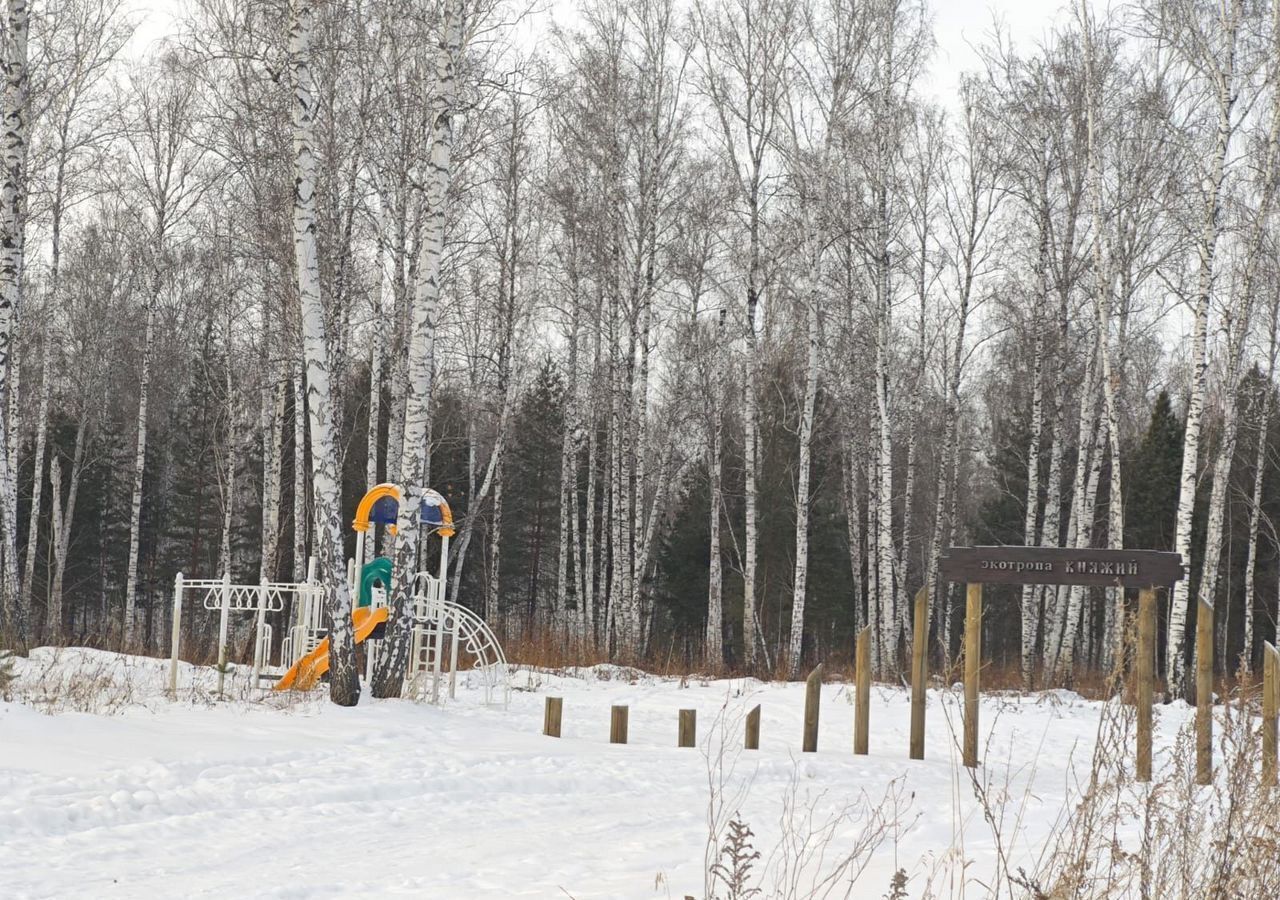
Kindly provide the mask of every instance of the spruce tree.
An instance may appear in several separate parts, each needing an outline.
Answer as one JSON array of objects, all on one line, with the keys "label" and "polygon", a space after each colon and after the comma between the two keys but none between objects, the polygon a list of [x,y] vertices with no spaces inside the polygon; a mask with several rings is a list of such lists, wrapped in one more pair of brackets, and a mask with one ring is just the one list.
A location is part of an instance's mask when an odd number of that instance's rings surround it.
[{"label": "spruce tree", "polygon": [[1125,547],[1137,549],[1172,550],[1175,518],[1178,500],[1178,488],[1182,457],[1182,423],[1174,412],[1167,392],[1163,391],[1156,398],[1148,427],[1137,450],[1130,457],[1130,471],[1125,475],[1126,509]]}]

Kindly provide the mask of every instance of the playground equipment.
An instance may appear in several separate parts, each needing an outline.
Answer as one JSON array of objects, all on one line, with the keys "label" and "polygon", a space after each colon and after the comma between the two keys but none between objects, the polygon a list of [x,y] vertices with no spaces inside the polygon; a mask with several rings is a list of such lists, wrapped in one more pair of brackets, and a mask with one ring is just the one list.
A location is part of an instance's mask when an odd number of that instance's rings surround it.
[{"label": "playground equipment", "polygon": [[[205,609],[219,609],[218,690],[224,692],[229,625],[231,613],[253,613],[256,618],[251,683],[257,687],[262,679],[274,680],[273,690],[307,690],[328,671],[328,630],[324,622],[323,588],[317,583],[313,559],[305,582],[234,586],[227,575],[218,580],[188,581],[180,573],[175,580],[170,689],[175,692],[182,609],[187,594],[198,596]],[[444,497],[427,489],[417,512],[418,525],[441,538],[438,573],[419,572],[412,575],[410,656],[403,695],[439,704],[446,677],[448,697],[455,697],[459,668],[478,678],[487,704],[508,704],[510,688],[506,657],[496,637],[481,617],[445,598],[449,538],[454,534],[452,513]],[[352,525],[357,534],[356,556],[348,562],[346,575],[353,600],[354,641],[366,647],[366,677],[371,677],[387,622],[392,563],[383,556],[363,564],[367,541],[379,524],[394,535],[403,494],[397,485],[386,483],[370,488],[358,506]],[[289,609],[293,623],[281,643],[276,664],[271,664],[272,628],[266,617]]]},{"label": "playground equipment", "polygon": [[[329,641],[326,637],[318,643],[315,648],[297,660],[276,682],[274,689],[278,691],[292,689],[306,690],[313,686],[318,679],[329,670]],[[388,607],[383,606],[378,608],[362,607],[353,610],[354,641],[358,644],[369,638],[379,624],[387,621]]]}]

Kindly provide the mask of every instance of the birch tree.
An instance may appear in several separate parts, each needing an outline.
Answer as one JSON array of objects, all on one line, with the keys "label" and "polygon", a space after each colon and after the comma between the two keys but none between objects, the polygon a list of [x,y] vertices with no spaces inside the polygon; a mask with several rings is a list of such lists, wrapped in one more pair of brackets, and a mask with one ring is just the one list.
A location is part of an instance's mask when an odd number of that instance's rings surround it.
[{"label": "birch tree", "polygon": [[[28,52],[29,13],[27,0],[8,0],[1,60],[4,71],[3,93],[0,97],[0,113],[3,117],[3,180],[0,184],[0,397],[7,411],[14,367],[11,357],[16,319],[21,305],[24,250],[24,214],[28,141]],[[25,635],[27,613],[20,597],[18,580],[16,502],[16,473],[11,471],[8,450],[10,441],[9,432],[16,424],[0,418],[0,474],[0,534],[2,538],[0,566],[0,600],[6,625],[20,636]]]},{"label": "birch tree", "polygon": [[[1205,17],[1201,5],[1187,0],[1163,3],[1156,36],[1166,43],[1177,64],[1186,71],[1196,104],[1189,115],[1203,118],[1212,135],[1200,166],[1200,181],[1196,204],[1199,214],[1195,247],[1197,263],[1194,285],[1186,301],[1192,316],[1190,378],[1174,547],[1189,568],[1192,563],[1191,529],[1195,498],[1208,361],[1207,343],[1210,302],[1215,281],[1218,245],[1222,234],[1223,191],[1227,173],[1229,147],[1240,124],[1237,107],[1242,79],[1238,66],[1245,11],[1243,0],[1226,0]],[[1171,695],[1182,695],[1186,686],[1186,627],[1189,599],[1189,581],[1178,581],[1171,595],[1166,660],[1166,677]]]},{"label": "birch tree", "polygon": [[95,193],[95,163],[102,162],[107,144],[114,136],[113,120],[118,113],[117,104],[105,93],[104,84],[118,55],[133,29],[123,17],[119,4],[72,0],[45,12],[36,65],[41,75],[29,179],[29,216],[48,227],[48,267],[44,270],[43,309],[40,318],[40,373],[35,421],[35,444],[32,456],[33,477],[23,574],[20,584],[27,603],[31,603],[42,510],[49,413],[53,387],[51,329],[63,298],[60,293],[64,227],[67,215]]},{"label": "birch tree", "polygon": [[440,282],[446,223],[446,202],[451,169],[458,88],[457,70],[465,39],[475,25],[475,11],[460,1],[446,4],[441,13],[435,50],[431,137],[425,200],[427,213],[421,236],[408,356],[409,366],[403,444],[399,458],[399,480],[405,493],[400,504],[393,564],[396,575],[390,600],[389,633],[375,673],[373,692],[377,697],[399,697],[407,668],[412,620],[411,596],[419,526],[417,519],[424,494],[428,460],[427,428],[429,423],[435,348],[435,333],[440,297]]},{"label": "birch tree", "polygon": [[699,46],[699,88],[707,99],[722,152],[727,156],[737,195],[734,210],[742,237],[735,255],[743,290],[743,333],[746,345],[744,362],[745,530],[743,569],[743,656],[748,667],[754,666],[763,639],[757,617],[759,413],[759,307],[771,277],[768,242],[768,209],[772,193],[768,176],[775,162],[774,143],[779,126],[785,85],[784,72],[789,50],[789,4],[775,0],[708,0],[694,5],[692,29]]},{"label": "birch tree", "polygon": [[325,588],[325,608],[330,624],[330,699],[338,705],[350,706],[358,703],[360,688],[355,658],[351,599],[344,573],[338,463],[331,394],[329,387],[329,349],[324,332],[324,317],[320,293],[316,238],[314,130],[315,99],[311,68],[311,42],[314,12],[312,0],[294,0],[290,28],[290,62],[294,93],[293,120],[295,185],[293,230],[301,314],[311,446],[311,468],[315,494],[316,533],[322,577]]},{"label": "birch tree", "polygon": [[140,231],[147,236],[146,251],[150,272],[143,302],[143,339],[130,510],[129,552],[124,604],[124,639],[127,647],[136,644],[136,603],[141,514],[148,431],[148,408],[156,314],[167,274],[169,246],[175,227],[180,226],[199,200],[206,183],[198,171],[202,153],[191,145],[190,120],[194,96],[193,85],[177,75],[150,84],[151,73],[136,76],[132,105],[138,112],[138,119],[127,132],[125,156],[130,186],[142,198],[138,215]]}]

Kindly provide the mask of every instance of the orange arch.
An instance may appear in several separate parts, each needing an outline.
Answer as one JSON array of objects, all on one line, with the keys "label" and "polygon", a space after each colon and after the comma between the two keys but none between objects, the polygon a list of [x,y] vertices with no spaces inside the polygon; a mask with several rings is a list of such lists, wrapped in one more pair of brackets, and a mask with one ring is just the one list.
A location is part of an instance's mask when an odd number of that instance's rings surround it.
[{"label": "orange arch", "polygon": [[[360,501],[352,525],[354,531],[361,532],[368,531],[370,524],[369,517],[373,507],[377,501],[386,497],[393,497],[398,504],[401,500],[401,491],[398,485],[391,483],[382,483],[371,488]],[[387,528],[391,534],[396,534],[396,525],[388,523]]]}]

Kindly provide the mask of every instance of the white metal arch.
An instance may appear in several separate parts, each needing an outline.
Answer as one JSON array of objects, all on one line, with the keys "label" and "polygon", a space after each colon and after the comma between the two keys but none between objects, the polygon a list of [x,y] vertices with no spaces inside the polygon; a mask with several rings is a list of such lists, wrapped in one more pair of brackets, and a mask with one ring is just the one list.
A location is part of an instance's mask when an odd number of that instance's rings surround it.
[{"label": "white metal arch", "polygon": [[406,690],[407,696],[436,703],[440,701],[440,687],[444,676],[448,675],[448,697],[455,698],[457,675],[460,669],[477,675],[483,689],[486,705],[508,705],[510,692],[509,669],[504,652],[496,636],[483,619],[462,605],[443,599],[443,581],[420,572],[415,578],[415,593],[413,611],[415,623]]}]

